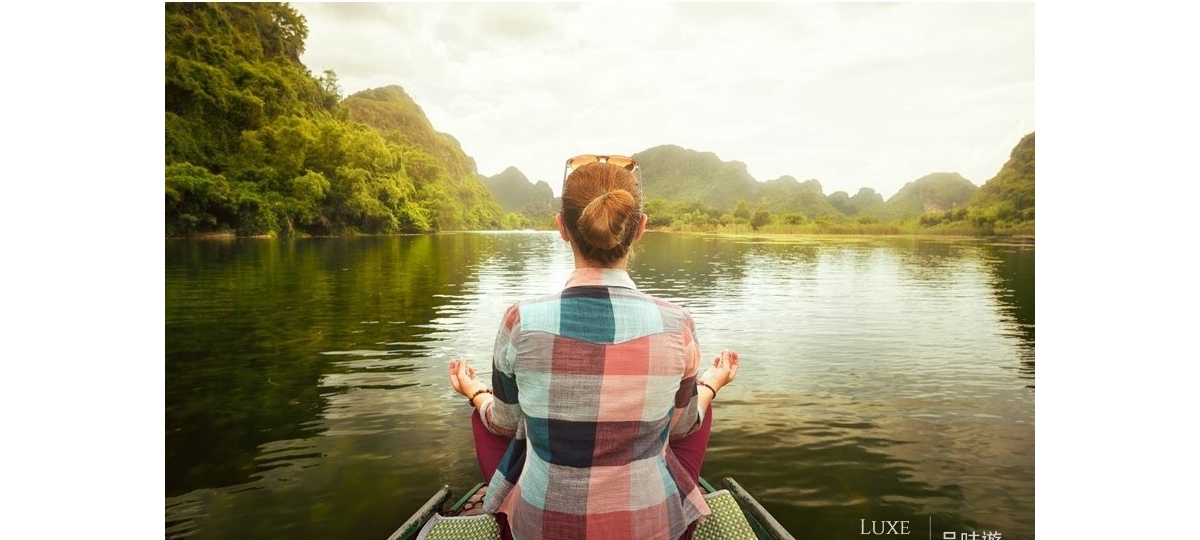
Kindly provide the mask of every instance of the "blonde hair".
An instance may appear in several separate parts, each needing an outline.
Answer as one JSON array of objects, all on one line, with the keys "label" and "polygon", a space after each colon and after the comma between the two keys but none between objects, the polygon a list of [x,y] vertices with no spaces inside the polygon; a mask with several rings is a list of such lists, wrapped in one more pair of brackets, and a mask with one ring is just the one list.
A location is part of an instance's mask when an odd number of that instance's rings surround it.
[{"label": "blonde hair", "polygon": [[573,171],[564,182],[562,200],[562,215],[564,224],[572,240],[586,259],[608,265],[626,256],[629,252],[642,215],[642,200],[641,185],[634,173],[620,166],[604,163],[590,163]]}]

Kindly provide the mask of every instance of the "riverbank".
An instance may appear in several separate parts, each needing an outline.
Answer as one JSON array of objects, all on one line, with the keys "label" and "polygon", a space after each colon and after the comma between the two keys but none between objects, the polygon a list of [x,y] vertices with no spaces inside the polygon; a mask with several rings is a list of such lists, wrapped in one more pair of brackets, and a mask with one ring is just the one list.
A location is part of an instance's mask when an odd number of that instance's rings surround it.
[{"label": "riverbank", "polygon": [[[831,225],[809,224],[802,225],[766,226],[756,229],[744,224],[647,228],[648,232],[739,237],[798,237],[809,236],[864,237],[897,236],[962,238],[1001,239],[1022,243],[1034,243],[1034,223],[1025,223],[1013,228],[986,230],[970,227],[949,227],[945,226],[929,227],[877,224],[837,224]],[[241,238],[272,238],[289,236],[280,234],[240,236],[231,231],[201,233],[185,236],[168,236],[167,239],[180,239],[229,240]],[[380,235],[355,233],[342,235],[336,237],[375,236],[406,236],[437,233],[436,232]],[[529,231],[552,232],[556,229],[545,228],[527,229],[516,230],[497,229],[482,232],[525,232]],[[290,235],[295,238],[308,238],[317,236],[305,234]],[[443,233],[472,232],[481,231],[439,231]]]},{"label": "riverbank", "polygon": [[891,224],[829,223],[813,222],[802,224],[769,224],[756,229],[747,224],[715,224],[659,227],[650,229],[659,232],[721,234],[789,235],[888,236],[932,236],[1033,238],[1035,234],[1035,223],[1028,222],[1011,225],[989,226],[985,228],[977,227],[964,222],[926,226],[915,224]]}]

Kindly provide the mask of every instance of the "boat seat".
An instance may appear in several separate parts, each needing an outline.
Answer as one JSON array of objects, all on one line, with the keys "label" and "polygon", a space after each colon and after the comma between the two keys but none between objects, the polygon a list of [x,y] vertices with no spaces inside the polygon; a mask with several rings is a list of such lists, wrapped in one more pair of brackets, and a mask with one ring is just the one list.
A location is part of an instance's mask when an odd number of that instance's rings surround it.
[{"label": "boat seat", "polygon": [[445,516],[436,513],[424,525],[415,540],[501,540],[499,527],[492,514],[482,514],[466,516]]},{"label": "boat seat", "polygon": [[732,494],[726,488],[703,495],[713,512],[695,529],[693,540],[754,540],[758,538]]},{"label": "boat seat", "polygon": [[[695,530],[693,540],[756,540],[757,537],[733,496],[728,490],[723,489],[703,495],[712,510],[712,514]],[[492,514],[485,514],[466,516],[444,516],[436,513],[424,525],[417,536],[417,540],[500,540],[499,528]]]}]

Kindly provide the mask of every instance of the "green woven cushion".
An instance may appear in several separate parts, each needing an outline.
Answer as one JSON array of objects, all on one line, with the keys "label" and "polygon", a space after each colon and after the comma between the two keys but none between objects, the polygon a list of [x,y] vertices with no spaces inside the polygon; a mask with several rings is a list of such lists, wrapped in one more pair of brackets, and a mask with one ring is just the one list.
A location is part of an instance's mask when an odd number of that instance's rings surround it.
[{"label": "green woven cushion", "polygon": [[693,540],[757,540],[756,536],[733,496],[728,490],[723,489],[707,494],[704,497],[713,512],[695,529]]},{"label": "green woven cushion", "polygon": [[416,540],[500,540],[500,533],[499,528],[492,514],[485,514],[469,516],[443,516],[435,514],[422,528]]},{"label": "green woven cushion", "polygon": [[[757,538],[733,496],[728,490],[721,490],[704,495],[712,511],[702,524],[698,526],[694,534],[694,540],[753,540]],[[499,528],[492,514],[468,516],[443,516],[435,514],[422,528],[416,540],[500,540]]]}]

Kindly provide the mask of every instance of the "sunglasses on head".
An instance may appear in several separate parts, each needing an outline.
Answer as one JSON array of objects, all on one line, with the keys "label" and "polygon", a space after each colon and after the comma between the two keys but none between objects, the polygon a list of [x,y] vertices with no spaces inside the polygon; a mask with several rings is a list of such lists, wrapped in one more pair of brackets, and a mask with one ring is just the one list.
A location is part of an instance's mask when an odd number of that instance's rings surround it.
[{"label": "sunglasses on head", "polygon": [[635,173],[638,171],[638,165],[636,161],[630,157],[617,155],[598,155],[586,154],[573,157],[566,160],[566,165],[564,175],[564,181],[573,171],[582,166],[593,163],[607,163],[621,167]]}]

